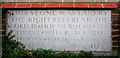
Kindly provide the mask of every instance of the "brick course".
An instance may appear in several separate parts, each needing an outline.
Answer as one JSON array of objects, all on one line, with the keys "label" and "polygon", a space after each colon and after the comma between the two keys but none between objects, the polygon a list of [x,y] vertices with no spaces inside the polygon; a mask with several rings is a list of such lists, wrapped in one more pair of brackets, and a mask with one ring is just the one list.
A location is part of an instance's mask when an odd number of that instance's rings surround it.
[{"label": "brick course", "polygon": [[119,2],[120,0],[0,0],[3,2]]},{"label": "brick course", "polygon": [[46,4],[46,7],[44,8],[59,8],[59,4]]},{"label": "brick course", "polygon": [[97,4],[81,4],[71,3],[67,4],[63,3],[54,3],[56,4],[48,3],[44,3],[40,4],[39,2],[39,4],[35,3],[22,3],[24,4],[18,3],[11,3],[13,4],[9,3],[3,3],[1,7],[10,8],[118,8],[117,4],[105,4],[101,3]]},{"label": "brick course", "polygon": [[45,4],[32,4],[31,8],[44,8],[45,6]]},{"label": "brick course", "polygon": [[[112,49],[115,50],[116,50],[118,46],[118,44],[116,43],[120,42],[120,8],[119,8],[112,10],[112,46],[113,44]],[[119,4],[119,6],[120,6],[120,5]]]}]

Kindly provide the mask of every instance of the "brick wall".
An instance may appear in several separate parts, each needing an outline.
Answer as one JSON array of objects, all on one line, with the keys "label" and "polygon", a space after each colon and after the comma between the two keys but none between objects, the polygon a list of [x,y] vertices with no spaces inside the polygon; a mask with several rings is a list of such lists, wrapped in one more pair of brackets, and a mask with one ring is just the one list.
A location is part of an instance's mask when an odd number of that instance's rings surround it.
[{"label": "brick wall", "polygon": [[118,46],[118,44],[116,43],[120,42],[120,5],[119,3],[119,8],[117,9],[112,10],[112,43],[113,47],[112,47],[114,51]]},{"label": "brick wall", "polygon": [[[119,8],[114,9],[110,9],[112,10],[112,16],[111,14],[112,22],[112,31],[111,29],[112,33],[112,49],[114,50],[118,47],[117,42],[119,42],[120,40],[120,6],[119,4]],[[46,0],[33,0],[35,1],[32,0],[30,1],[33,2],[44,2],[42,1],[49,2],[53,2],[51,1],[56,2],[74,2],[72,1],[77,2],[81,2],[79,1],[83,2],[87,1],[88,2],[117,2],[120,0],[68,0],[70,1],[66,0],[48,0],[50,1]],[[0,30],[1,33],[2,31],[2,36],[6,34],[6,31],[7,27],[6,29],[7,25],[6,27],[7,23],[7,19],[6,15],[7,17],[6,12],[7,11],[3,11],[4,14],[2,15],[3,19],[2,17],[2,23],[0,23],[0,26],[2,26],[2,30]],[[9,2],[15,1],[16,2],[26,2],[31,0],[10,0],[9,1]],[[4,3],[5,1],[8,2],[8,1],[9,0],[2,0]]]},{"label": "brick wall", "polygon": [[120,0],[0,0],[3,2],[119,2]]},{"label": "brick wall", "polygon": [[6,35],[7,29],[7,15],[6,10],[3,9],[2,12],[3,13],[2,16],[2,22],[1,27],[2,25],[2,31],[1,29],[2,35],[0,36],[2,36]]}]

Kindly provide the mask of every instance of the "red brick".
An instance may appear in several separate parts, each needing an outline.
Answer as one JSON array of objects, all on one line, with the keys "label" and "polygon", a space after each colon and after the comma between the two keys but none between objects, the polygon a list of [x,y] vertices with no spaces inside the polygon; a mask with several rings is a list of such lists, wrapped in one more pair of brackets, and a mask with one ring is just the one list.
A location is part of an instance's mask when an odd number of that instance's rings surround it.
[{"label": "red brick", "polygon": [[103,4],[104,8],[118,8],[116,4]]},{"label": "red brick", "polygon": [[[45,4],[28,4],[30,3],[26,4],[17,4],[17,5],[14,3],[15,4],[11,3],[13,4],[7,4],[3,3],[1,7],[10,8],[16,8],[14,7],[19,8],[45,8]],[[89,4],[89,8],[103,8],[101,7],[108,8],[118,8],[117,5],[118,4],[102,4],[104,5],[100,4]],[[88,8],[88,4],[73,4],[75,5],[71,4],[60,4],[60,8],[75,8],[73,7],[78,8]],[[46,4],[46,8],[59,8],[59,3],[57,4]]]},{"label": "red brick", "polygon": [[120,26],[112,26],[113,29],[119,29],[120,27]]},{"label": "red brick", "polygon": [[120,41],[120,37],[113,37],[112,40],[115,41]]},{"label": "red brick", "polygon": [[114,31],[113,30],[112,35],[120,35],[120,31]]},{"label": "red brick", "polygon": [[15,8],[30,8],[30,4],[17,4],[17,7]]},{"label": "red brick", "polygon": [[89,4],[89,8],[102,8],[102,4]]},{"label": "red brick", "polygon": [[75,8],[88,8],[88,5],[86,4],[75,4]]},{"label": "red brick", "polygon": [[46,8],[59,8],[59,4],[46,4]]},{"label": "red brick", "polygon": [[112,42],[112,44],[113,46],[118,45],[118,42]]},{"label": "red brick", "polygon": [[117,47],[112,47],[112,50],[117,50],[119,48]]},{"label": "red brick", "polygon": [[32,3],[31,8],[45,8],[45,4],[33,4]]},{"label": "red brick", "polygon": [[[62,2],[62,0],[0,0],[3,2]],[[93,1],[103,2],[103,0],[76,0],[76,2],[95,2]],[[107,2],[119,2],[120,0],[104,0]],[[65,0],[67,1],[63,0],[66,2],[73,2],[70,0]]]},{"label": "red brick", "polygon": [[16,4],[4,4],[4,2],[1,6],[1,7],[10,8],[15,8]]},{"label": "red brick", "polygon": [[2,33],[2,35],[6,35],[6,31],[1,31]]},{"label": "red brick", "polygon": [[73,8],[73,4],[60,4],[60,8]]}]

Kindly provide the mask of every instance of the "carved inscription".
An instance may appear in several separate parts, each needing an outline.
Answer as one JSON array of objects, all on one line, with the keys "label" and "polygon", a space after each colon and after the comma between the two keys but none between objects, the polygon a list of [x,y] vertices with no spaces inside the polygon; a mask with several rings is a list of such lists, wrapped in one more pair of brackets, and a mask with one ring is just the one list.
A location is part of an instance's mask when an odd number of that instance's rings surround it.
[{"label": "carved inscription", "polygon": [[72,51],[78,51],[82,50],[89,51],[110,51],[111,49],[111,11],[109,10],[8,10],[8,32],[11,30],[13,30],[13,34],[15,34],[15,36],[14,40],[16,40],[22,42],[25,46],[26,44],[26,49],[36,49],[40,48],[47,49],[51,49],[61,51],[67,50]]}]

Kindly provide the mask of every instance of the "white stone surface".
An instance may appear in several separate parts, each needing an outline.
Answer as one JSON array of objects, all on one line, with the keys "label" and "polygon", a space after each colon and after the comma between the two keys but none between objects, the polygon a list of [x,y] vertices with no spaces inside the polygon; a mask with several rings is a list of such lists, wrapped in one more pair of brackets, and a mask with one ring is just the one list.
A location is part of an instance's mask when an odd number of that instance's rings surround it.
[{"label": "white stone surface", "polygon": [[23,43],[26,47],[26,49],[35,49],[40,48],[47,49],[51,49],[59,51],[64,51],[64,49],[68,51],[78,51],[82,50],[89,51],[111,51],[111,10],[8,10],[8,32],[11,30],[13,30],[13,34],[15,34],[15,38],[14,39],[19,41]]}]

